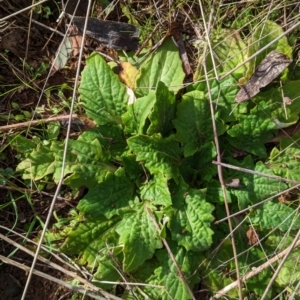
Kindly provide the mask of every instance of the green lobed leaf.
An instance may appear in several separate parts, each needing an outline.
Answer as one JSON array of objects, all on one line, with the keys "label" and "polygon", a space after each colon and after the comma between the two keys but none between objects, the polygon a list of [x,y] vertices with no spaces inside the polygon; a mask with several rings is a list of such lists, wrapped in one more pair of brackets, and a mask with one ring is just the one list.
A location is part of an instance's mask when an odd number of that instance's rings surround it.
[{"label": "green lobed leaf", "polygon": [[[240,180],[240,187],[234,188],[229,188],[231,195],[234,195],[238,199],[239,209],[243,209],[250,205],[254,204],[282,191],[287,188],[286,184],[278,180],[259,175],[255,175],[248,173],[236,171],[232,170],[232,171],[228,173],[228,177],[226,177],[226,181],[230,179],[236,178]],[[255,166],[253,166],[252,158],[248,155],[241,164],[236,161],[231,160],[230,162],[239,167],[247,168],[248,169],[269,175],[274,176],[273,172],[267,168],[265,166],[261,161],[257,162]]]},{"label": "green lobed leaf", "polygon": [[98,286],[104,289],[109,290],[111,289],[111,285],[107,284],[102,284],[98,281],[106,281],[117,282],[121,280],[120,270],[120,266],[122,262],[122,257],[123,257],[122,253],[118,253],[119,251],[119,247],[115,247],[110,245],[106,249],[100,250],[97,260],[98,266],[95,273],[93,275],[93,282]]},{"label": "green lobed leaf", "polygon": [[118,77],[110,68],[102,57],[98,53],[93,53],[87,60],[87,64],[82,73],[82,80],[79,89],[81,97],[81,102],[86,110],[86,114],[91,118],[99,125],[104,125],[108,123],[112,123],[121,124],[121,115],[126,112],[128,97],[125,85],[121,83]]},{"label": "green lobed leaf", "polygon": [[137,80],[136,87],[137,85],[136,93],[140,95],[140,96],[148,94],[149,90],[156,89],[159,82],[163,82],[172,92],[177,93],[182,86],[185,75],[184,71],[183,71],[181,58],[180,58],[178,49],[173,42],[171,38],[167,38],[164,42],[154,53],[142,67],[140,71],[140,75]]},{"label": "green lobed leaf", "polygon": [[168,179],[174,178],[176,181],[179,176],[179,165],[181,157],[182,150],[179,146],[179,144],[173,135],[166,138],[162,138],[160,134],[158,134],[151,136],[141,135],[137,135],[128,139],[127,142],[130,149],[135,153],[137,161],[142,161],[151,173],[152,174],[157,174],[165,176]]},{"label": "green lobed leaf", "polygon": [[156,101],[153,108],[153,111],[149,117],[151,123],[147,131],[148,135],[159,133],[164,137],[170,133],[173,128],[172,121],[175,117],[175,101],[176,101],[174,93],[169,91],[168,87],[164,83],[160,81],[157,86],[156,91]]},{"label": "green lobed leaf", "polygon": [[52,122],[48,124],[47,125],[47,129],[48,139],[51,140],[57,140],[59,136],[61,128],[61,126],[59,122]]},{"label": "green lobed leaf", "polygon": [[48,146],[39,145],[36,149],[31,152],[25,160],[18,164],[16,171],[22,172],[22,178],[25,179],[35,180],[39,180],[46,176],[55,173],[55,157],[54,153],[50,151]]},{"label": "green lobed leaf", "polygon": [[[109,153],[104,153],[98,139],[90,132],[85,132],[76,140],[69,140],[66,161],[64,168],[64,174],[65,176],[64,183],[69,185],[73,188],[77,188],[81,186],[92,187],[108,172],[113,172],[117,169],[109,161]],[[17,170],[23,172],[23,179],[30,179],[39,180],[48,175],[52,175],[55,183],[59,182],[62,172],[62,163],[64,148],[64,142],[60,141],[54,141],[46,146],[40,146],[35,150],[23,161],[18,165]]]},{"label": "green lobed leaf", "polygon": [[152,110],[156,100],[156,95],[154,91],[150,91],[146,96],[139,98],[132,104],[128,105],[127,112],[122,115],[122,120],[125,126],[125,132],[132,134],[141,134],[146,133],[147,128],[146,127],[146,122]]},{"label": "green lobed leaf", "polygon": [[137,182],[138,187],[139,186],[138,182],[146,180],[144,178],[145,174],[145,170],[142,165],[138,162],[136,160],[136,156],[131,153],[129,149],[126,154],[126,151],[121,158],[123,166],[129,179],[134,182]]},{"label": "green lobed leaf", "polygon": [[173,122],[176,129],[176,136],[179,141],[184,144],[184,156],[190,156],[194,154],[200,147],[203,144],[207,141],[212,140],[213,136],[213,132],[211,124],[211,114],[209,106],[209,102],[205,98],[204,93],[199,91],[194,91],[183,95],[181,103],[178,104],[176,118]]},{"label": "green lobed leaf", "polygon": [[[213,179],[208,183],[206,193],[206,198],[208,202],[213,203],[222,204],[222,207],[224,204],[224,195],[223,190],[219,181],[220,180],[215,180]],[[229,189],[226,189],[226,195],[227,201],[228,203],[232,203],[231,194]],[[222,212],[218,211],[217,213],[221,213],[225,214],[223,216],[224,218],[226,215],[226,211],[224,210],[220,211]]]},{"label": "green lobed leaf", "polygon": [[187,251],[203,251],[210,247],[212,243],[212,236],[214,232],[211,229],[211,223],[214,219],[211,213],[214,209],[214,206],[206,201],[205,193],[201,190],[189,189],[183,183],[179,186],[172,184],[170,188],[172,194],[173,206],[164,210],[169,219],[168,228],[171,230],[172,240],[185,247]]},{"label": "green lobed leaf", "polygon": [[[92,187],[96,185],[98,181],[102,179],[107,172],[114,172],[117,168],[110,163],[108,154],[103,153],[102,148],[98,139],[90,140],[88,139],[93,136],[85,138],[90,133],[88,132],[83,134],[76,140],[69,140],[67,158],[67,162],[64,168],[64,172],[65,178],[64,183],[70,185],[73,189],[81,186]],[[60,178],[62,170],[62,160],[64,148],[62,143],[53,143],[51,149],[49,149],[55,153],[56,166],[53,179],[58,182]]]},{"label": "green lobed leaf", "polygon": [[300,223],[299,212],[292,207],[288,206],[283,203],[275,203],[270,201],[265,203],[257,209],[256,214],[252,219],[254,224],[258,224],[262,230],[266,229],[270,229],[278,228],[281,232],[286,232],[289,230],[298,230],[300,227]]},{"label": "green lobed leaf", "polygon": [[270,113],[269,106],[262,102],[261,101],[260,105],[251,110],[251,113],[246,115],[240,115],[239,122],[238,124],[232,126],[227,132],[230,137],[228,140],[231,144],[240,150],[243,150],[252,153],[261,157],[266,157],[266,150],[264,144],[270,140],[273,136],[272,130],[277,128],[276,124],[269,117]]},{"label": "green lobed leaf", "polygon": [[[204,93],[206,95],[203,97],[209,101],[211,95],[214,104],[217,109],[216,110],[218,118],[224,122],[224,123],[236,121],[240,114],[247,113],[247,103],[242,103],[237,106],[234,100],[237,92],[239,88],[238,87],[235,79],[230,76],[226,76],[225,78],[219,81],[211,78],[209,88],[206,82],[201,81],[193,84],[187,87],[187,89],[189,92],[197,90]],[[220,134],[224,133],[224,128],[222,133],[219,128]]]},{"label": "green lobed leaf", "polygon": [[[88,131],[87,133],[97,139],[98,139],[101,145],[103,153],[110,159],[116,159],[120,157],[123,153],[127,146],[126,140],[124,135],[123,128],[119,125],[108,124],[106,125],[98,126],[93,129]],[[86,137],[89,139],[92,139],[88,136]],[[87,139],[87,144],[89,142]]]},{"label": "green lobed leaf", "polygon": [[194,153],[194,155],[183,159],[180,168],[181,174],[185,180],[185,182],[188,182],[190,186],[197,185],[200,183],[207,182],[211,181],[212,177],[217,174],[217,166],[211,163],[216,157],[216,151],[215,146],[213,142],[209,142],[199,147],[201,148],[198,151]]},{"label": "green lobed leaf", "polygon": [[[159,266],[151,261],[145,263],[148,268],[152,268],[153,272],[150,277],[147,271],[148,278],[144,278],[143,273],[143,269],[139,270],[136,277],[142,276],[146,283],[163,287],[161,288],[145,287],[144,290],[147,295],[152,299],[156,299],[169,300],[174,299],[187,300],[192,299],[176,268],[166,249],[156,251],[156,256],[159,262]],[[173,255],[185,277],[191,290],[197,282],[199,284],[198,269],[199,264],[204,258],[200,255],[195,255],[193,252],[187,251],[182,247],[177,245],[171,241],[167,241]]]},{"label": "green lobed leaf", "polygon": [[170,192],[168,188],[168,179],[161,175],[158,175],[153,178],[149,180],[146,184],[142,185],[141,190],[141,197],[143,200],[147,200],[151,201],[154,205],[162,205],[166,207],[171,205],[172,203]]},{"label": "green lobed leaf", "polygon": [[[232,245],[229,239],[225,239],[216,250],[213,254],[213,258],[211,258],[211,254],[208,250],[207,257],[209,264],[201,271],[200,275],[202,278],[203,283],[207,286],[209,286],[211,291],[217,291],[221,289],[225,286],[227,286],[235,280],[230,276],[230,271],[235,272],[231,268],[230,261],[232,261],[233,254],[232,251]],[[236,289],[234,289],[227,294],[230,297],[236,297],[232,299],[238,298],[238,293]]]},{"label": "green lobed leaf", "polygon": [[126,272],[132,271],[143,264],[147,259],[151,258],[154,254],[155,250],[161,248],[162,244],[159,235],[152,219],[148,211],[155,209],[149,202],[144,201],[138,210],[133,213],[129,213],[124,215],[122,220],[116,228],[116,232],[120,235],[119,243],[123,245],[124,260],[123,261],[123,267]]},{"label": "green lobed leaf", "polygon": [[129,208],[130,204],[132,204],[134,200],[134,184],[131,182],[123,168],[119,168],[116,172],[112,173],[109,172],[102,181],[97,184],[96,186],[91,188],[87,194],[82,198],[78,204],[77,208],[81,211],[92,217],[102,216],[103,215],[109,219],[116,215],[120,214],[120,211],[124,210]]},{"label": "green lobed leaf", "polygon": [[300,253],[299,248],[297,248],[293,250],[293,251],[288,257],[287,261],[284,264],[280,270],[278,275],[276,278],[276,283],[280,285],[280,286],[284,288],[289,287],[288,289],[290,293],[294,292],[297,288],[297,284],[299,287],[300,270],[300,266],[299,261]]},{"label": "green lobed leaf", "polygon": [[31,151],[35,151],[35,149],[40,143],[40,139],[37,138],[29,139],[19,134],[15,134],[17,135],[9,136],[8,135],[8,139],[10,143],[10,144],[16,151],[21,153],[24,154],[29,154],[33,152]]},{"label": "green lobed leaf", "polygon": [[300,157],[300,148],[295,141],[299,140],[299,135],[295,135],[290,139],[282,139],[280,143],[280,149],[274,148],[273,149],[270,155],[270,160],[267,164],[267,168],[268,167],[273,170],[273,172],[277,175],[291,180],[300,181],[299,163]]},{"label": "green lobed leaf", "polygon": [[104,217],[100,216],[96,218],[85,218],[84,221],[70,231],[67,238],[61,248],[61,251],[69,255],[77,255],[80,264],[84,265],[85,264],[90,268],[98,266],[98,257],[101,257],[99,252],[109,246],[116,246],[118,240],[118,236],[115,232],[115,227],[121,219],[117,217],[108,220]]},{"label": "green lobed leaf", "polygon": [[[269,88],[266,90],[259,93],[255,98],[255,102],[260,103],[265,103],[268,108],[266,117],[271,118],[287,125],[285,127],[292,125],[288,123],[296,123],[299,118],[300,109],[299,88],[300,80],[296,80],[294,81],[290,81],[286,83],[282,86]],[[282,95],[290,99],[288,103],[285,103]]]}]

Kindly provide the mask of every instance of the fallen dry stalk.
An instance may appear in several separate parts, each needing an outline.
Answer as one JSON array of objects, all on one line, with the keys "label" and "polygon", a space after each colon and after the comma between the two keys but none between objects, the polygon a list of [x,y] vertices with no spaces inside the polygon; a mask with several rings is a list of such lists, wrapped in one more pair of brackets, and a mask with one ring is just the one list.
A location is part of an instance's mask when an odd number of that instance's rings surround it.
[{"label": "fallen dry stalk", "polygon": [[[88,287],[90,290],[85,289],[68,284],[63,281],[57,279],[42,272],[36,270],[32,270],[34,274],[50,280],[67,287],[75,291],[81,292],[97,292],[101,294],[107,298],[99,297],[94,299],[107,299],[122,300],[120,298],[108,293],[100,288],[97,287],[87,280],[77,275],[75,272],[69,271],[53,262],[50,261],[42,256],[38,255],[38,259],[50,267],[65,274],[65,275],[77,280],[86,287]],[[0,239],[4,240],[10,244],[32,256],[34,256],[34,253],[25,247],[15,242],[9,238],[4,235],[0,233]],[[4,262],[15,266],[24,270],[28,273],[30,269],[27,265],[21,264],[1,255],[0,254],[0,259]]]},{"label": "fallen dry stalk", "polygon": [[[68,115],[61,115],[53,117],[52,117],[45,119],[36,120],[25,122],[8,125],[2,126],[0,126],[0,132],[4,132],[9,131],[13,129],[18,129],[16,130],[27,128],[31,126],[36,125],[54,122],[57,121],[69,120],[70,116]],[[73,114],[72,117],[72,119],[80,119],[80,118],[77,114]]]},{"label": "fallen dry stalk", "polygon": [[[241,281],[244,282],[258,274],[268,267],[272,264],[276,262],[283,257],[284,257],[287,252],[291,250],[291,246],[290,246],[263,264],[261,266],[257,267],[251,271],[241,278]],[[238,281],[234,281],[234,282],[225,287],[217,292],[214,296],[209,299],[211,300],[218,299],[224,296],[231,290],[237,287],[238,285]],[[300,245],[300,240],[298,240],[295,245],[294,248],[299,247]]]},{"label": "fallen dry stalk", "polygon": [[[60,285],[68,288],[74,291],[75,292],[79,292],[83,294],[85,294],[95,299],[103,300],[107,299],[93,293],[81,287],[72,285],[65,282],[52,276],[34,269],[33,273],[39,276],[48,280],[50,280]],[[12,265],[24,270],[27,274],[28,273],[30,269],[31,268],[23,264],[16,262],[13,260],[8,258],[1,255],[0,256],[0,260],[1,260],[5,263]]]}]

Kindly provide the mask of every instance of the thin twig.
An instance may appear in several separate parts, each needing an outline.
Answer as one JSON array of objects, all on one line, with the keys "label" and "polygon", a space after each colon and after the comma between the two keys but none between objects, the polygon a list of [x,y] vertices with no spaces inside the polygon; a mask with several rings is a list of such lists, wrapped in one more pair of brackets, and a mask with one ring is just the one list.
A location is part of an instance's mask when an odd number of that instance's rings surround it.
[{"label": "thin twig", "polygon": [[284,178],[279,176],[268,174],[244,168],[235,166],[233,165],[215,161],[212,161],[213,164],[219,165],[227,168],[232,169],[243,172],[247,173],[264,177],[277,180],[281,182],[291,183],[296,184],[300,184],[300,182]]},{"label": "thin twig", "polygon": [[[72,115],[74,108],[77,90],[78,85],[79,81],[79,77],[81,69],[80,68],[83,56],[84,41],[85,39],[87,27],[88,19],[86,17],[82,36],[83,37],[80,49],[75,79],[74,86],[70,108],[69,122],[67,130],[63,154],[61,172],[59,181],[53,198],[51,203],[46,221],[42,232],[40,238],[36,251],[36,254],[33,259],[31,267],[29,272],[24,290],[22,296],[21,300],[25,300],[26,295],[30,282],[35,266],[39,252],[41,248],[42,243],[50,222],[55,205],[56,200],[62,186],[64,178],[64,174],[66,163],[67,152],[71,129]],[[87,15],[89,15],[91,8],[92,4],[92,0],[88,0]],[[50,71],[47,77],[48,79],[50,75]],[[51,69],[53,69],[53,65],[52,63]],[[79,2],[78,2],[76,7],[78,6]]]},{"label": "thin twig", "polygon": [[[196,300],[193,293],[188,284],[185,277],[178,264],[166,240],[162,236],[161,239],[167,251],[177,270],[178,274],[186,288],[190,295],[193,300]],[[153,213],[150,208],[147,207],[147,210],[155,226],[158,233],[160,233],[161,230],[157,222]]]},{"label": "thin twig", "polygon": [[[75,292],[77,292],[88,295],[90,297],[101,300],[112,299],[114,298],[104,298],[93,293],[81,287],[72,285],[70,284],[45,273],[35,270],[33,270],[33,274],[37,275],[41,277],[56,283],[69,289]],[[13,260],[4,256],[0,255],[0,260],[1,260],[5,263],[9,264],[24,270],[27,274],[28,273],[30,269],[31,268],[25,265],[17,262]],[[122,299],[120,298],[115,298],[118,299]]]},{"label": "thin twig", "polygon": [[266,288],[261,298],[261,300],[264,300],[267,296],[268,292],[270,289],[282,268],[288,257],[294,248],[298,246],[300,243],[300,239],[299,241],[300,235],[300,230],[298,230],[297,234],[294,239],[292,245],[287,248],[285,253],[282,255],[283,259],[282,260],[279,264],[271,279],[270,279]]},{"label": "thin twig", "polygon": [[[230,213],[227,197],[226,188],[223,176],[222,167],[220,164],[222,159],[219,143],[215,118],[215,114],[213,100],[210,87],[210,83],[207,70],[206,63],[206,56],[207,48],[210,47],[210,52],[211,50],[210,44],[206,45],[203,52],[203,65],[206,83],[207,85],[209,99],[211,115],[213,131],[214,135],[214,139],[217,155],[217,162],[219,163],[217,166],[218,171],[218,175],[221,186],[224,199],[224,203],[227,217]],[[241,300],[243,299],[242,292],[242,286],[240,278],[240,274],[238,261],[238,257],[235,242],[232,223],[230,217],[228,220],[228,225],[230,233],[232,247],[236,268],[236,274],[238,285],[238,289],[239,299]],[[201,0],[199,0],[201,7],[202,9]],[[209,36],[207,36],[207,40],[209,40]],[[213,56],[212,53],[211,51],[211,56]],[[203,14],[204,21],[205,19]]]},{"label": "thin twig", "polygon": [[[91,291],[97,292],[102,294],[103,296],[108,297],[108,299],[120,300],[120,298],[110,294],[106,292],[100,288],[93,285],[92,283],[85,279],[79,276],[75,273],[71,271],[69,271],[59,265],[55,263],[50,261],[42,256],[38,255],[37,258],[44,263],[50,267],[65,274],[66,275],[77,280],[84,285],[90,288]],[[0,233],[0,238],[5,241],[17,248],[25,252],[31,256],[35,257],[35,253],[23,246],[15,242],[9,238],[4,235]],[[29,271],[29,267],[25,266],[27,269],[28,267],[27,272]],[[36,274],[34,269],[33,273],[35,273]],[[4,261],[2,258],[1,259]]]},{"label": "thin twig", "polygon": [[[207,44],[210,51],[212,63],[213,65],[214,74],[216,79],[219,80],[219,77],[215,62],[213,52],[214,54],[213,49],[210,40],[210,30],[212,26],[211,25],[212,19],[213,21],[215,10],[214,12],[215,2],[214,0],[212,4],[211,5],[211,9],[209,18],[208,27],[207,26],[205,21],[206,17],[203,9],[202,2],[203,1],[199,0],[199,5],[203,21],[203,25],[205,29],[206,37]],[[203,55],[203,59],[206,60],[207,51],[204,51]],[[206,45],[205,50],[207,50],[207,46]]]},{"label": "thin twig", "polygon": [[[49,193],[43,191],[35,190],[27,188],[23,188],[15,186],[9,186],[0,184],[0,189],[4,189],[8,190],[21,192],[24,193],[28,193],[32,194],[36,193],[51,197],[53,197],[53,195]],[[68,201],[70,200],[63,197],[59,196],[56,198],[61,201],[66,201],[70,206],[75,207]]]},{"label": "thin twig", "polygon": [[18,11],[7,16],[1,19],[0,18],[0,22],[1,22],[10,18],[17,15],[30,9],[43,3],[49,1],[47,0],[42,0],[30,6],[25,7],[24,9],[18,10]]},{"label": "thin twig", "polygon": [[[246,59],[241,63],[237,65],[237,66],[233,68],[228,72],[220,77],[220,81],[222,80],[231,74],[238,69],[243,66],[248,62],[267,49],[281,39],[286,36],[295,29],[299,27],[300,23],[300,22],[298,22],[295,24],[277,37],[275,38],[270,42],[268,44],[261,48],[255,53]],[[271,35],[273,32],[270,33],[270,34]],[[284,27],[283,25],[282,27]]]},{"label": "thin twig", "polygon": [[[272,264],[276,262],[287,254],[288,254],[295,248],[300,246],[300,240],[298,240],[293,247],[293,244],[260,266],[255,268],[241,278],[242,282],[246,282],[247,280],[260,273]],[[231,290],[237,287],[238,286],[238,282],[236,281],[222,289],[217,292],[210,300],[218,299],[224,296]]]},{"label": "thin twig", "polygon": [[228,218],[232,218],[244,213],[261,205],[265,203],[266,202],[273,200],[273,199],[278,197],[295,189],[300,187],[300,184],[298,184],[294,186],[281,192],[274,195],[257,203],[244,209],[237,212],[222,219],[215,221],[215,224],[218,224],[224,221],[228,220]]},{"label": "thin twig", "polygon": [[34,120],[26,122],[19,123],[2,126],[0,126],[0,132],[9,131],[15,129],[19,130],[20,129],[28,128],[30,126],[34,125],[38,125],[46,123],[49,123],[57,121],[69,120],[71,118],[72,120],[76,119],[80,119],[80,118],[77,114],[73,114],[71,115],[61,115],[53,117],[48,118],[46,119]]}]

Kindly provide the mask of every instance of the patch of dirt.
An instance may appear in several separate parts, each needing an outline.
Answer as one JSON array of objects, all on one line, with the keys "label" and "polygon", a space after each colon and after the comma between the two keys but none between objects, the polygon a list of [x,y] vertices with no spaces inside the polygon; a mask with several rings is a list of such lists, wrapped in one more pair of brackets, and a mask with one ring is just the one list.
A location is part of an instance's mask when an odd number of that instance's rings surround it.
[{"label": "patch of dirt", "polygon": [[[17,300],[21,298],[24,286],[25,286],[27,278],[27,274],[22,270],[16,267],[7,264],[3,264],[0,268],[0,299],[11,300]],[[72,292],[66,288],[62,287],[55,283],[35,275],[33,275],[27,294],[25,299],[35,300],[48,299],[54,300],[63,299],[67,300],[72,299]],[[29,258],[25,254],[24,256],[20,250],[16,255],[12,258],[21,262]],[[61,278],[61,274],[55,271],[51,270],[43,271],[52,276],[57,278]]]},{"label": "patch of dirt", "polygon": [[[29,196],[34,204],[34,212],[27,199],[20,197],[21,193],[14,191],[8,191],[0,188],[0,206],[3,207],[9,203],[13,197],[17,201],[17,211],[18,219],[16,216],[16,212],[12,204],[11,204],[0,210],[0,224],[8,228],[13,228],[17,220],[16,230],[21,233],[27,232],[26,228],[29,226],[34,214],[37,214],[44,222],[47,215],[51,197],[42,197],[42,195],[34,196]],[[20,299],[27,280],[27,273],[23,270],[15,266],[1,262],[0,269],[0,299],[9,300],[16,300]],[[33,275],[27,294],[26,299],[35,300],[46,299],[57,300],[59,299],[72,300],[72,291],[51,281],[35,275]],[[10,256],[16,248],[4,241],[0,241],[0,255],[7,257],[19,263],[26,265],[30,267],[32,261],[32,257],[20,250]],[[38,263],[35,269],[66,282],[67,279],[64,274],[49,268]],[[69,209],[60,200],[56,208],[61,215],[66,215]],[[15,241],[21,244],[21,238],[10,233],[9,237]],[[33,236],[42,228],[36,223]],[[1,228],[0,231],[3,235],[7,235],[7,232]]]}]

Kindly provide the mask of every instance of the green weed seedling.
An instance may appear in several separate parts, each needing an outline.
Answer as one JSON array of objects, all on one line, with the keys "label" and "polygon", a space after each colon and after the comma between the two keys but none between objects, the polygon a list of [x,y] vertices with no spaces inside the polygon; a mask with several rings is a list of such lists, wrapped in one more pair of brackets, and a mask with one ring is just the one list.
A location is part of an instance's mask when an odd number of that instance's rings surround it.
[{"label": "green weed seedling", "polygon": [[[247,208],[286,189],[290,183],[276,180],[275,175],[296,181],[300,180],[298,158],[300,154],[300,147],[290,139],[283,139],[279,146],[270,150],[266,145],[278,130],[275,119],[286,123],[297,122],[300,111],[299,101],[294,101],[287,108],[287,118],[281,102],[282,90],[275,85],[267,88],[249,101],[239,104],[237,109],[234,100],[238,90],[237,81],[257,66],[264,56],[243,66],[244,59],[268,43],[270,38],[263,38],[254,32],[248,41],[253,46],[247,48],[242,39],[228,39],[228,45],[217,43],[212,47],[222,62],[217,68],[220,80],[216,80],[214,75],[209,75],[209,85],[203,82],[203,74],[200,68],[193,84],[183,90],[184,73],[178,50],[171,39],[167,39],[142,65],[135,76],[135,100],[128,104],[129,97],[125,86],[100,55],[94,52],[87,60],[87,65],[83,71],[79,90],[82,107],[98,126],[81,134],[77,140],[69,140],[64,183],[76,192],[83,185],[89,190],[77,204],[77,213],[60,222],[55,234],[49,233],[47,240],[90,270],[94,270],[94,279],[102,288],[111,289],[110,285],[104,285],[102,281],[119,282],[124,274],[130,274],[130,282],[141,282],[145,285],[132,288],[138,299],[144,299],[145,293],[152,299],[191,299],[190,289],[201,281],[210,291],[216,291],[236,280],[235,275],[236,266],[234,262],[228,226],[224,223],[217,225],[212,222],[225,217],[224,198],[217,174],[217,168],[212,162],[216,157],[209,98],[210,93],[217,109],[214,117],[217,125],[217,133],[222,151],[222,160],[230,164],[268,175],[269,177],[227,169],[223,171],[226,183],[238,177],[240,185],[227,188],[227,196],[232,213]],[[236,216],[235,223],[240,224],[236,239],[240,268],[243,274],[256,267],[277,248],[276,237],[293,236],[300,227],[299,215],[296,203],[281,203],[274,200],[265,203],[252,210],[248,215]],[[47,177],[57,183],[60,178],[64,145],[63,141],[52,140],[46,145],[39,143],[16,168],[25,179],[33,179],[37,182]],[[244,293],[262,295],[273,273],[270,268],[247,281]],[[269,292],[271,297],[285,288],[283,283],[296,284],[295,278],[300,276],[299,263],[290,274],[283,268],[273,290]],[[251,224],[259,233],[270,232],[267,238],[261,242],[265,247],[249,247],[245,234]],[[299,79],[283,84],[282,91],[292,99],[298,96]],[[274,47],[290,57],[291,48],[283,37]],[[270,33],[279,35],[281,28],[274,23],[268,22],[263,31],[266,36]],[[166,241],[187,281],[182,279],[162,240]],[[207,57],[208,74],[213,74],[212,58]],[[227,294],[228,298],[237,299],[237,291],[233,290]],[[293,258],[288,258],[285,268],[292,264]],[[240,68],[228,75],[229,71],[240,64]],[[243,150],[244,156],[236,156],[237,150]],[[123,297],[129,299],[130,295],[125,291]]]}]

